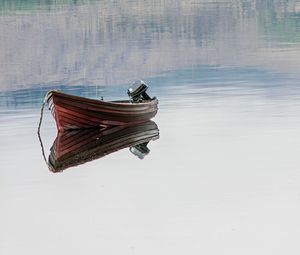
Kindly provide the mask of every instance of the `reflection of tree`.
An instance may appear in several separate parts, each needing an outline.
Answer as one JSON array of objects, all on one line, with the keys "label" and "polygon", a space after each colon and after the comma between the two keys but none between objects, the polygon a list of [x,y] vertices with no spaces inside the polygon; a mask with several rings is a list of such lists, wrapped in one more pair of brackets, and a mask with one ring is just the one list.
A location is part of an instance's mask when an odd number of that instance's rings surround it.
[{"label": "reflection of tree", "polygon": [[[94,1],[88,0],[74,1],[59,1],[62,5],[55,5],[56,1],[47,0],[41,1],[43,8],[37,8],[33,1],[23,1],[3,0],[0,5],[11,7],[2,9],[0,27],[1,35],[0,46],[0,61],[5,64],[0,65],[0,84],[7,87],[24,85],[29,86],[35,84],[56,82],[78,84],[100,84],[127,83],[137,78],[155,75],[164,71],[180,69],[202,64],[208,64],[219,65],[236,62],[241,63],[242,59],[256,51],[258,47],[257,17],[259,17],[259,27],[268,27],[268,15],[285,15],[289,9],[290,15],[288,20],[291,24],[291,31],[299,28],[293,7],[296,1],[245,1],[241,0],[223,1],[165,0],[145,1]],[[10,13],[15,8],[16,12]],[[263,30],[264,34],[269,30]]]},{"label": "reflection of tree", "polygon": [[61,5],[71,5],[86,4],[98,1],[100,0],[58,0],[60,1],[54,0],[38,0],[40,1],[34,0],[1,0],[0,3],[0,10],[10,11],[21,10],[29,10],[42,9],[46,10],[58,4]]},{"label": "reflection of tree", "polygon": [[300,6],[299,2],[295,1],[290,1],[286,0],[284,1],[260,1],[257,9],[258,11],[258,16],[260,32],[263,35],[270,37],[274,40],[285,43],[300,42]]}]

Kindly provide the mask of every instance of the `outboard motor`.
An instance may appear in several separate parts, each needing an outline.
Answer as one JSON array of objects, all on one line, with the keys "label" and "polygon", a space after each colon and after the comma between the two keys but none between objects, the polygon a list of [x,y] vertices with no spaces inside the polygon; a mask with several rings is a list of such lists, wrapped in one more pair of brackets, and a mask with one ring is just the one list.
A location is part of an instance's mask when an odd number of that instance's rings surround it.
[{"label": "outboard motor", "polygon": [[128,89],[127,93],[131,100],[136,103],[141,102],[142,102],[145,100],[151,100],[150,96],[146,93],[146,91],[148,88],[148,86],[142,80],[138,80]]},{"label": "outboard motor", "polygon": [[129,149],[131,153],[138,157],[139,159],[143,159],[144,157],[150,153],[150,151],[148,147],[147,146],[149,142],[144,142],[146,143],[143,143],[130,147],[130,149]]}]

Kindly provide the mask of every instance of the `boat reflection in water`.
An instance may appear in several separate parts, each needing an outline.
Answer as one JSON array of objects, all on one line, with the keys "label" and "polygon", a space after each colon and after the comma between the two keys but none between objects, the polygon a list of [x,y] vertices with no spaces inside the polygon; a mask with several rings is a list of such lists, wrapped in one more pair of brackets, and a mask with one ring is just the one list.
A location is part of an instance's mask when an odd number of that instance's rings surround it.
[{"label": "boat reflection in water", "polygon": [[126,126],[119,126],[111,127],[99,130],[100,129],[85,129],[68,131],[61,133],[59,132],[50,150],[51,151],[47,163],[51,172],[59,172],[71,167],[80,165],[85,163],[105,156],[116,151],[129,147],[129,149],[133,154],[142,159],[150,152],[147,145],[151,140],[155,140],[159,138],[159,131],[156,123],[152,121],[149,121],[144,123]]}]

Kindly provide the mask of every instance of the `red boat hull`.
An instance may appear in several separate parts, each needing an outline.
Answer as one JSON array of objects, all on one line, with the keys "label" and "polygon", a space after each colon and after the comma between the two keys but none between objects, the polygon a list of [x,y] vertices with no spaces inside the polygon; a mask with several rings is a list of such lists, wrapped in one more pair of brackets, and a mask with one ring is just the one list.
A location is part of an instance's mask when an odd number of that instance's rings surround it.
[{"label": "red boat hull", "polygon": [[63,132],[67,130],[82,129],[99,127],[103,127],[141,123],[148,121],[156,115],[158,108],[158,101],[156,98],[140,103],[134,103],[130,101],[118,101],[108,102],[76,96],[56,91],[52,91],[48,93],[47,102],[49,103],[49,107],[56,121],[57,127],[60,132]]}]

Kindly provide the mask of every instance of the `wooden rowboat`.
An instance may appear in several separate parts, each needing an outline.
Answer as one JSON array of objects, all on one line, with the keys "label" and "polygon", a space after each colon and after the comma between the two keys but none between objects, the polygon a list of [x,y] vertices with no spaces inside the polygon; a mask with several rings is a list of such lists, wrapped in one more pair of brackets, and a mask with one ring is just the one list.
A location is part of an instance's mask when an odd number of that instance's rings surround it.
[{"label": "wooden rowboat", "polygon": [[59,132],[50,150],[50,153],[47,164],[51,172],[59,172],[71,167],[80,165],[85,163],[105,156],[113,152],[129,147],[131,152],[140,158],[142,158],[150,152],[146,145],[152,140],[155,140],[159,138],[159,131],[157,126],[152,120],[144,123],[132,125],[125,125],[110,127],[103,129],[83,129],[67,131],[63,133]]},{"label": "wooden rowboat", "polygon": [[158,101],[155,97],[151,98],[145,93],[147,86],[141,81],[139,81],[134,84],[134,88],[130,88],[128,91],[128,95],[130,96],[130,100],[114,101],[107,102],[102,100],[91,99],[68,94],[58,91],[52,91],[48,92],[46,99],[49,105],[49,108],[56,121],[57,129],[61,132],[68,130],[92,128],[99,127],[103,127],[142,123],[148,121],[156,115],[158,108]]}]

